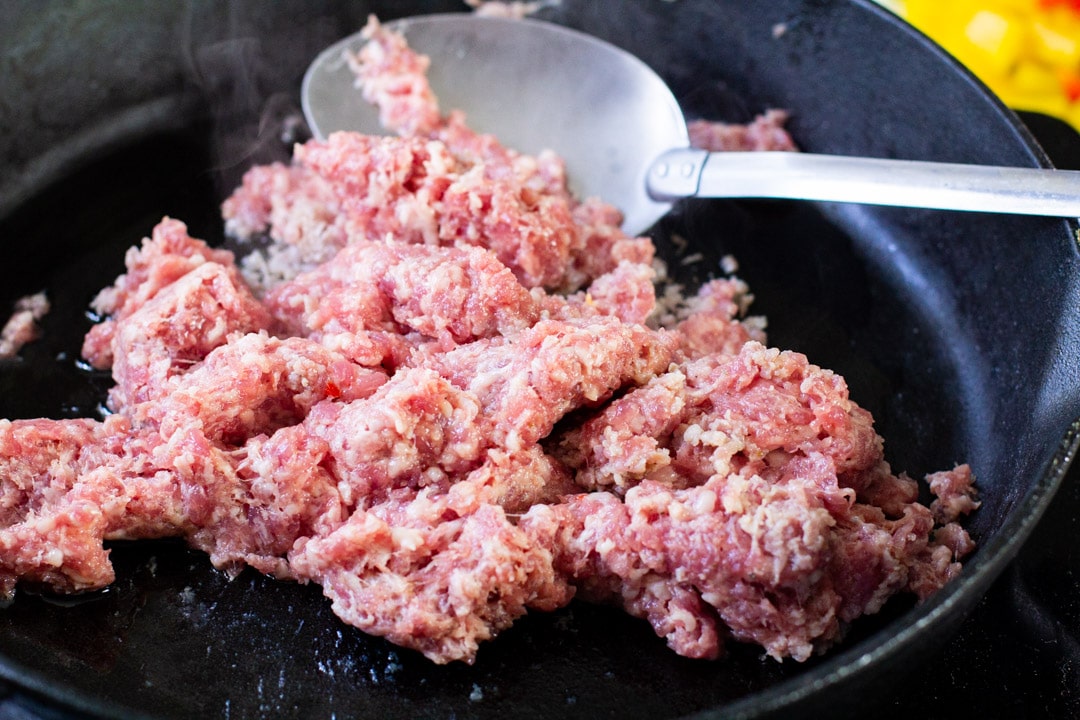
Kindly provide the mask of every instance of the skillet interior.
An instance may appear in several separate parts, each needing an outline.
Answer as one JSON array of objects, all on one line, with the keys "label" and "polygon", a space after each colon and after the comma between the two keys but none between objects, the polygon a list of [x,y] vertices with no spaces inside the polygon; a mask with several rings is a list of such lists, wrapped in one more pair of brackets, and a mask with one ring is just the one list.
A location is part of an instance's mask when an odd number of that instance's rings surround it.
[{"label": "skillet interior", "polygon": [[[979,596],[1017,547],[1051,495],[1073,442],[1065,433],[1078,412],[1076,369],[1064,360],[1077,349],[1077,326],[1069,311],[1079,298],[1075,224],[1056,220],[771,202],[699,202],[683,205],[656,229],[662,252],[671,233],[687,238],[707,259],[686,267],[670,258],[683,280],[694,283],[725,253],[735,254],[758,299],[753,311],[768,315],[772,343],[797,349],[848,377],[854,397],[876,415],[893,466],[916,475],[970,460],[980,478],[984,506],[969,525],[981,546],[963,579],[922,608],[892,602],[883,614],[858,624],[844,649],[801,666],[762,661],[754,649],[737,647],[719,664],[674,657],[644,624],[586,604],[527,618],[482,651],[475,667],[440,667],[339,624],[316,588],[277,583],[248,572],[230,584],[202,558],[170,542],[113,548],[119,581],[105,593],[70,603],[23,593],[0,617],[0,673],[85,711],[173,716],[337,715],[594,716],[600,713],[668,717],[718,709],[753,714],[791,707],[808,712],[848,687],[863,686],[933,647]],[[600,3],[565,2],[546,16],[613,40],[655,65],[690,113],[739,121],[773,105],[795,109],[791,130],[808,151],[1030,165],[1045,162],[1022,128],[972,81],[918,36],[869,4],[790,1],[761,4],[732,2],[628,3],[616,22]],[[121,270],[122,252],[165,213],[184,219],[197,235],[221,241],[215,205],[245,166],[286,152],[276,137],[292,106],[278,93],[295,93],[304,65],[321,43],[354,29],[364,11],[339,11],[318,5],[321,37],[306,38],[312,46],[248,87],[244,102],[207,112],[189,75],[146,91],[167,100],[176,113],[149,113],[119,129],[56,143],[52,153],[89,161],[80,172],[33,173],[19,196],[33,198],[0,224],[5,281],[0,304],[45,286],[55,301],[43,341],[25,349],[24,361],[0,366],[1,416],[85,415],[100,401],[106,381],[75,367],[87,300]],[[287,4],[252,27],[230,29],[253,57],[267,56],[303,13]],[[187,22],[200,27],[210,9],[196,5]],[[251,134],[260,118],[276,132]]]}]

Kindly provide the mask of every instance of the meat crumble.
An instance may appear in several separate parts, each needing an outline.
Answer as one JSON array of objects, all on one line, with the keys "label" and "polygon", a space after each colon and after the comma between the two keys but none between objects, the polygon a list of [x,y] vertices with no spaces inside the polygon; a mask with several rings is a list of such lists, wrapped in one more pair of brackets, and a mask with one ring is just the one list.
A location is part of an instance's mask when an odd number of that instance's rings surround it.
[{"label": "meat crumble", "polygon": [[35,294],[22,297],[16,301],[13,312],[0,331],[0,360],[8,359],[16,357],[24,345],[37,339],[40,335],[39,322],[49,312],[50,306],[49,300],[43,291]]},{"label": "meat crumble", "polygon": [[[850,399],[845,380],[795,352],[769,348],[761,323],[745,316],[749,288],[736,278],[710,281],[676,313],[659,318],[651,240],[624,235],[617,210],[596,200],[578,201],[567,192],[562,162],[550,153],[526,157],[470,130],[460,112],[443,115],[425,77],[427,61],[373,19],[365,48],[351,58],[361,89],[398,136],[382,138],[343,133],[296,147],[293,163],[252,168],[222,209],[227,230],[240,239],[269,236],[270,245],[240,260],[189,235],[184,223],[167,217],[126,258],[126,272],[93,301],[103,320],[85,336],[84,358],[114,378],[105,419],[0,421],[0,597],[10,600],[20,583],[73,593],[104,587],[115,579],[104,542],[117,539],[182,537],[230,575],[248,566],[285,580],[319,583],[342,621],[442,662],[474,662],[479,647],[528,611],[552,611],[576,598],[615,605],[648,622],[676,653],[716,659],[728,640],[756,643],[774,658],[804,660],[840,641],[848,624],[904,591],[925,599],[956,575],[974,544],[957,521],[976,507],[971,469],[964,465],[929,476],[933,505],[919,504],[919,483],[890,469],[870,414]],[[738,137],[776,136],[775,115]]]}]

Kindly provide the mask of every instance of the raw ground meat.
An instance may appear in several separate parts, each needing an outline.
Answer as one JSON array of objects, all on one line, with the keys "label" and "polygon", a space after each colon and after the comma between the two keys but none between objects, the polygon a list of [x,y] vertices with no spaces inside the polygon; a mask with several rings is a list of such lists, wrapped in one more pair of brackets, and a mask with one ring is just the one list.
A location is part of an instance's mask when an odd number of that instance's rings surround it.
[{"label": "raw ground meat", "polygon": [[688,132],[691,145],[697,148],[715,152],[732,151],[797,151],[798,147],[784,126],[789,118],[789,114],[785,110],[771,109],[754,118],[749,124],[738,124],[704,120],[694,120],[687,123]]},{"label": "raw ground meat", "polygon": [[40,333],[38,323],[49,312],[50,304],[45,293],[41,292],[36,294],[23,297],[16,301],[13,313],[0,331],[0,360],[15,357],[24,345],[37,339]]},{"label": "raw ground meat", "polygon": [[309,539],[290,559],[300,577],[321,583],[338,616],[368,632],[419,650],[434,661],[464,660],[472,662],[480,643],[508,627],[529,608],[552,610],[565,605],[574,594],[564,579],[555,574],[550,551],[531,541],[524,531],[508,519],[502,507],[492,502],[465,498],[464,488],[472,482],[471,475],[460,481],[453,495],[411,491],[397,493],[370,508],[355,510],[344,525],[323,537]]},{"label": "raw ground meat", "polygon": [[541,313],[537,300],[492,253],[477,247],[431,249],[426,246],[392,242],[359,240],[340,251],[331,261],[271,290],[265,297],[265,303],[286,333],[318,337],[337,334],[364,334],[373,332],[403,335],[414,333],[451,344],[520,331],[535,323]]},{"label": "raw ground meat", "polygon": [[[931,535],[935,520],[905,480],[893,477],[883,459],[881,440],[873,431],[869,414],[850,401],[841,378],[809,364],[803,356],[747,342],[733,355],[716,354],[682,365],[611,403],[591,419],[558,438],[553,453],[568,465],[585,494],[570,497],[562,504],[533,507],[521,523],[556,554],[556,564],[589,598],[621,603],[630,613],[647,618],[678,653],[694,657],[717,657],[722,647],[718,619],[735,639],[757,642],[772,656],[802,659],[838,638],[846,624],[862,614],[878,611],[886,598],[903,589],[923,595],[927,586],[939,587],[960,570],[953,551]],[[874,483],[876,497],[886,493],[880,485],[901,485],[902,501],[885,512],[859,495]],[[937,476],[935,491],[953,483],[960,495],[971,491],[971,474],[966,466]]]},{"label": "raw ground meat", "polygon": [[[594,199],[579,203],[567,192],[562,161],[551,155],[523,156],[469,130],[460,114],[442,115],[424,75],[428,62],[372,20],[365,49],[351,59],[362,88],[400,137],[376,138],[344,133],[297,147],[294,163],[253,168],[222,208],[227,230],[241,239],[269,238],[269,245],[241,261],[190,236],[182,222],[166,218],[126,258],[126,272],[92,302],[101,319],[84,338],[83,356],[115,379],[104,419],[0,421],[0,599],[11,600],[19,584],[72,593],[104,587],[114,579],[105,541],[178,536],[208,554],[216,567],[233,574],[248,566],[283,579],[319,583],[341,620],[442,662],[474,660],[479,647],[527,612],[553,610],[575,598],[617,605],[649,622],[676,652],[692,658],[718,658],[727,640],[758,643],[773,657],[802,660],[840,640],[847,625],[903,591],[925,599],[955,575],[974,544],[957,520],[978,507],[968,466],[929,475],[932,506],[918,504],[919,483],[891,472],[869,414],[850,399],[844,380],[795,353],[766,347],[762,321],[746,316],[750,290],[738,278],[714,279],[680,303],[657,303],[652,242],[621,233],[619,211]],[[710,141],[772,148],[781,142],[783,116],[771,112],[747,128],[710,128]]]},{"label": "raw ground meat", "polygon": [[365,30],[370,40],[357,56],[349,56],[365,97],[378,104],[384,124],[401,137],[374,137],[335,132],[324,142],[312,141],[296,148],[293,167],[277,166],[252,170],[222,208],[228,229],[243,241],[266,234],[275,241],[268,252],[253,253],[245,263],[245,274],[257,291],[326,259],[326,247],[338,248],[357,239],[382,240],[389,234],[397,242],[486,247],[528,287],[575,291],[625,261],[649,264],[654,248],[646,238],[629,238],[620,229],[621,213],[593,198],[581,204],[568,193],[562,160],[550,153],[527,157],[504,147],[490,136],[474,133],[459,112],[443,117],[425,76],[427,60],[408,49],[400,35],[384,31],[374,19]]}]

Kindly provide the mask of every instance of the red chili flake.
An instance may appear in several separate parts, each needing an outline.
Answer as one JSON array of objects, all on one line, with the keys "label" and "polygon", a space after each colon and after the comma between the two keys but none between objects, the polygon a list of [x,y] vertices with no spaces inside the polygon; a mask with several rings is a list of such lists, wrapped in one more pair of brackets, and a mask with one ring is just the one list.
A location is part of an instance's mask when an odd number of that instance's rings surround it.
[{"label": "red chili flake", "polygon": [[1080,75],[1074,72],[1062,73],[1061,82],[1063,90],[1069,103],[1075,103],[1080,101]]},{"label": "red chili flake", "polygon": [[1074,12],[1080,13],[1080,0],[1039,0],[1038,5],[1041,10],[1048,11],[1058,7],[1065,7]]},{"label": "red chili flake", "polygon": [[342,391],[338,385],[332,381],[328,380],[325,385],[325,393],[327,397],[334,399],[341,397]]}]

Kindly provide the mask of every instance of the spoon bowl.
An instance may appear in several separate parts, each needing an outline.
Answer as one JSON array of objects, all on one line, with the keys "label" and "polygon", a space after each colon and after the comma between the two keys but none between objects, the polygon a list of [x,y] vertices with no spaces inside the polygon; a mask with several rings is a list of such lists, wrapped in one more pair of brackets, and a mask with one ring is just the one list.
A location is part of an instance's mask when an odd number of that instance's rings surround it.
[{"label": "spoon bowl", "polygon": [[[670,209],[670,202],[654,200],[647,191],[646,175],[652,162],[665,151],[689,144],[682,112],[670,89],[644,62],[624,51],[584,33],[541,21],[445,14],[405,18],[385,25],[403,33],[412,48],[432,58],[428,77],[443,110],[462,109],[473,130],[496,135],[504,145],[529,155],[552,149],[565,160],[570,190],[579,197],[597,196],[616,205],[624,214],[623,228],[634,234],[649,227]],[[355,77],[344,58],[345,51],[357,51],[366,41],[357,33],[334,44],[320,54],[307,71],[302,86],[303,109],[313,134],[321,139],[336,131],[347,130],[386,135],[375,110],[354,86]]]},{"label": "spoon bowl", "polygon": [[[570,189],[579,197],[599,197],[623,211],[623,228],[629,235],[644,232],[670,209],[671,202],[688,197],[763,197],[1068,217],[1080,217],[1080,172],[781,152],[715,153],[690,149],[684,117],[671,91],[652,69],[633,55],[589,35],[542,21],[449,14],[410,17],[387,24],[403,34],[411,47],[432,59],[428,79],[443,108],[463,110],[472,129],[496,135],[506,146],[531,154],[552,149],[565,160]],[[375,109],[363,100],[344,55],[361,47],[366,40],[359,33],[343,39],[320,54],[307,71],[302,86],[302,107],[314,135],[321,139],[340,129],[385,135]]]}]

